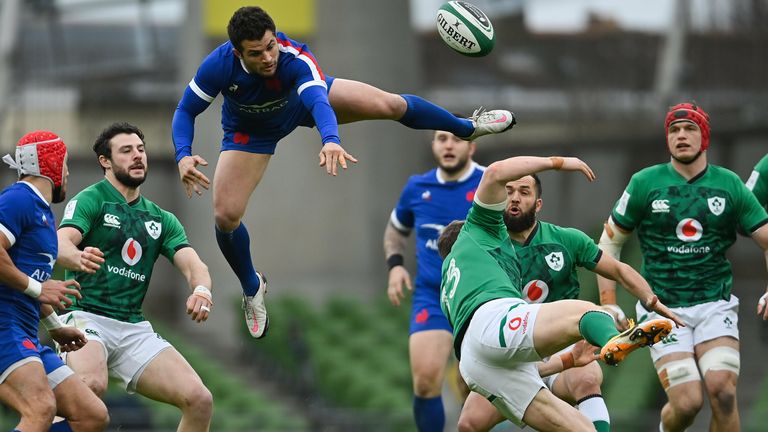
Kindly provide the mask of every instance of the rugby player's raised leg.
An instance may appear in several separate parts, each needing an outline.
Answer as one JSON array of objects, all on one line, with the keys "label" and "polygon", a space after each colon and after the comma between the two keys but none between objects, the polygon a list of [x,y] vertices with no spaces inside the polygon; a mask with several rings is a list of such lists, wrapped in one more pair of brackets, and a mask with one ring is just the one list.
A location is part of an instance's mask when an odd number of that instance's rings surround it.
[{"label": "rugby player's raised leg", "polygon": [[389,93],[368,84],[357,81],[336,78],[329,91],[329,101],[335,112],[339,123],[347,123],[364,120],[387,119],[397,121],[411,129],[444,130],[470,141],[487,134],[504,132],[515,124],[515,117],[511,112],[504,110],[476,111],[472,118],[460,118],[443,108],[416,95]]},{"label": "rugby player's raised leg", "polygon": [[672,323],[666,319],[659,319],[646,321],[621,333],[617,330],[612,316],[592,303],[579,300],[562,300],[554,302],[542,304],[537,317],[534,332],[534,342],[536,350],[541,356],[549,356],[561,350],[582,338],[591,344],[602,348],[601,357],[607,363],[613,365],[618,364],[630,353],[640,347],[651,345],[657,342],[671,331]]},{"label": "rugby player's raised leg", "polygon": [[177,432],[208,432],[213,412],[213,399],[211,394],[195,371],[183,357],[173,348],[167,348],[160,352],[147,366],[141,374],[136,385],[137,392],[151,399],[170,404],[179,408],[182,412],[182,417]]},{"label": "rugby player's raised leg", "polygon": [[0,385],[0,401],[9,406],[20,414],[20,421],[15,429],[26,432],[43,432],[47,431],[54,417],[56,410],[56,401],[54,395],[49,386],[43,366],[40,362],[33,361],[22,365],[12,371]]},{"label": "rugby player's raised leg", "polygon": [[252,336],[256,338],[264,337],[268,328],[268,318],[264,298],[266,291],[266,282],[264,276],[255,270],[252,261],[250,249],[250,237],[245,225],[241,220],[245,213],[249,199],[266,171],[271,155],[230,150],[221,152],[219,158],[213,180],[213,199],[216,237],[219,247],[230,266],[240,281],[243,292],[243,306],[247,326]]}]

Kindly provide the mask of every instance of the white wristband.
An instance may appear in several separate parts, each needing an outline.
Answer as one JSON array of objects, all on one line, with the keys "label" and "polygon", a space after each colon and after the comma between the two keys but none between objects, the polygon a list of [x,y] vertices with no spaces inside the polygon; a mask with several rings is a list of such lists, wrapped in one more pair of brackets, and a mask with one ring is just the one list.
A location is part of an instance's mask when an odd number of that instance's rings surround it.
[{"label": "white wristband", "polygon": [[199,293],[204,294],[210,296],[212,296],[210,289],[202,285],[199,285],[194,288],[193,293]]},{"label": "white wristband", "polygon": [[24,294],[34,298],[38,298],[41,294],[42,290],[42,284],[38,281],[28,276],[28,284],[26,289],[24,290]]},{"label": "white wristband", "polygon": [[768,301],[768,292],[767,292],[761,296],[758,302],[759,305],[761,305],[765,306],[767,301]]},{"label": "white wristband", "polygon": [[54,312],[49,315],[41,319],[41,322],[44,328],[49,332],[64,327],[64,325],[59,318],[56,312]]}]

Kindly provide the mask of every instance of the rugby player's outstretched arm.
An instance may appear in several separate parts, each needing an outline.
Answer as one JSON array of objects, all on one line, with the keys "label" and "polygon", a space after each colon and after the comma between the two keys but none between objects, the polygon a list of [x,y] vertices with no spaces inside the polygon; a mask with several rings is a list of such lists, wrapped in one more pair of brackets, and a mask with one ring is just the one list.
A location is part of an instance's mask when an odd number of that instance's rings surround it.
[{"label": "rugby player's outstretched arm", "polygon": [[[602,251],[604,256],[612,257],[615,261],[619,262],[623,246],[630,236],[631,232],[624,230],[615,223],[610,215],[604,226],[598,246]],[[617,304],[616,295],[616,279],[611,279],[599,272],[596,272],[600,304],[607,307],[608,311],[613,315],[620,329],[624,329],[627,327],[626,316]]]},{"label": "rugby player's outstretched arm", "polygon": [[[597,264],[594,270],[598,275],[620,283],[631,294],[642,302],[646,307],[650,307],[662,315],[672,320],[680,327],[684,327],[682,320],[657,300],[650,286],[642,276],[630,266],[617,260],[608,254],[603,254]],[[617,322],[618,325],[624,326],[625,323]]]},{"label": "rugby player's outstretched arm", "polygon": [[90,246],[83,248],[81,251],[78,246],[82,240],[82,233],[78,230],[72,227],[63,227],[58,229],[57,233],[58,241],[58,252],[57,263],[69,270],[90,273],[95,273],[104,261],[104,254],[99,248]]},{"label": "rugby player's outstretched arm", "polygon": [[543,157],[521,156],[506,159],[492,163],[485,171],[482,178],[476,194],[477,199],[482,203],[491,204],[504,202],[507,196],[506,183],[528,175],[551,169],[567,171],[581,171],[590,182],[596,178],[589,165],[576,158],[566,157]]},{"label": "rugby player's outstretched arm", "polygon": [[193,191],[198,195],[202,195],[201,188],[209,189],[210,181],[204,174],[197,169],[198,165],[207,166],[208,162],[198,155],[192,155],[192,144],[194,137],[194,124],[196,116],[201,113],[210,105],[210,101],[203,99],[194,92],[188,85],[176,109],[172,122],[172,136],[175,148],[175,159],[177,163],[181,180],[184,185],[187,196],[191,197]]}]

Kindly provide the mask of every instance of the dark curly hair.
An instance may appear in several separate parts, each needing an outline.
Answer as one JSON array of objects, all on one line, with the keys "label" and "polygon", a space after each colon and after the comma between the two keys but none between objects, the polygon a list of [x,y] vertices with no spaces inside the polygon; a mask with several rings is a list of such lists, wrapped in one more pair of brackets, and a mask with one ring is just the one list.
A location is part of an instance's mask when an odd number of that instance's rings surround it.
[{"label": "dark curly hair", "polygon": [[270,16],[261,8],[257,6],[246,6],[239,9],[234,13],[229,22],[227,29],[229,39],[232,44],[238,51],[242,50],[241,43],[245,40],[261,40],[267,30],[271,30],[274,34],[277,30],[274,22]]},{"label": "dark curly hair", "polygon": [[[110,160],[112,151],[110,143],[111,139],[120,134],[136,134],[144,143],[144,133],[136,126],[126,122],[115,122],[106,128],[99,134],[94,143],[93,148],[98,160],[101,155]],[[102,170],[106,171],[104,167],[102,165]]]},{"label": "dark curly hair", "polygon": [[466,222],[462,220],[454,220],[444,228],[438,239],[438,251],[442,260],[451,252],[453,245],[457,239],[458,235]]}]

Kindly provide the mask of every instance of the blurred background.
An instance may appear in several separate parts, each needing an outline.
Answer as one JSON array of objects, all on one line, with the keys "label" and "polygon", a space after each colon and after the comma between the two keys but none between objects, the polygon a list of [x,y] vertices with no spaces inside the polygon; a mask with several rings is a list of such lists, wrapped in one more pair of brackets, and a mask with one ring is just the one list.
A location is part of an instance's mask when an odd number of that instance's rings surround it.
[{"label": "blurred background", "polygon": [[[544,174],[543,220],[576,227],[598,238],[602,223],[634,171],[667,160],[662,118],[670,104],[693,100],[710,112],[713,132],[709,161],[730,168],[744,179],[768,147],[768,0],[473,0],[493,19],[497,46],[489,56],[473,60],[451,51],[438,37],[433,20],[442,0],[266,0],[258,2],[217,0],[0,0],[0,147],[11,153],[18,138],[31,129],[49,129],[61,135],[70,148],[70,196],[103,177],[90,147],[99,131],[113,121],[130,121],[145,131],[150,171],[142,193],[180,218],[192,243],[211,269],[216,306],[208,323],[196,325],[183,314],[188,291],[181,276],[164,259],[157,264],[145,310],[158,331],[188,358],[215,396],[213,431],[414,431],[407,349],[408,303],[396,310],[386,300],[386,273],[381,238],[390,213],[408,176],[434,167],[428,132],[412,131],[394,122],[367,122],[341,127],[342,145],[361,161],[334,179],[317,166],[320,138],[315,130],[299,129],[281,142],[264,179],[252,198],[245,219],[250,228],[254,261],[269,277],[270,335],[259,342],[248,337],[241,317],[239,284],[215,245],[210,193],[187,200],[177,174],[169,127],[177,101],[202,59],[226,38],[226,21],[239,6],[258,3],[272,15],[280,31],[308,44],[327,74],[367,82],[393,92],[419,94],[467,116],[477,107],[512,109],[519,123],[510,133],[480,139],[476,160],[483,164],[514,155],[576,155],[591,164],[599,178],[594,184],[558,174]],[[735,274],[734,293],[741,298],[742,369],[738,397],[744,431],[764,431],[768,405],[768,377],[763,366],[768,330],[753,312],[767,281],[763,255],[753,242],[741,237],[730,252]],[[664,395],[646,354],[639,354],[619,368],[605,368],[604,393],[615,431],[656,431]],[[179,416],[175,409],[114,389],[107,396],[114,431],[175,431]],[[197,119],[194,152],[211,162],[203,171],[212,179],[221,139],[220,97]],[[449,430],[454,430],[459,407],[450,379],[444,387]],[[583,298],[597,299],[593,274],[583,274]],[[15,413],[0,409],[0,430],[15,425]],[[624,259],[639,266],[637,245],[625,247]],[[702,413],[691,431],[707,431],[708,411]],[[628,313],[634,310],[632,299],[622,293],[618,301]],[[12,170],[1,170],[4,186],[15,180]],[[414,270],[412,247],[406,262]]]}]

